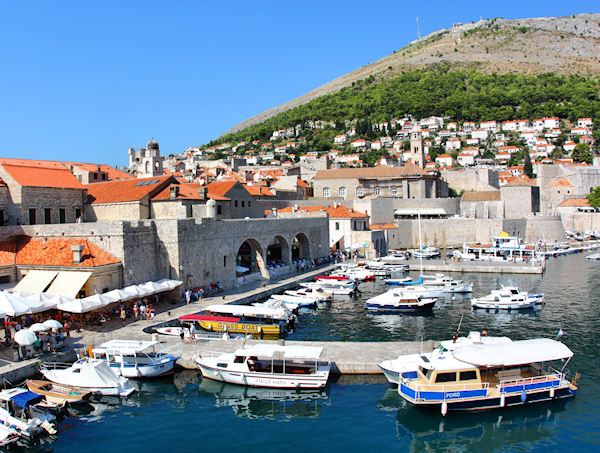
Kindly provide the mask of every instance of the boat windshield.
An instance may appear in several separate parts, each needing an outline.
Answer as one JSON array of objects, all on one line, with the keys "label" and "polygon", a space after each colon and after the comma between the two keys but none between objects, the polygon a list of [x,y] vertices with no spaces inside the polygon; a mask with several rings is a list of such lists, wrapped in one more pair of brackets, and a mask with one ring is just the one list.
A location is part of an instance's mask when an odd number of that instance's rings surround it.
[{"label": "boat windshield", "polygon": [[432,372],[432,370],[428,369],[425,368],[420,366],[419,369],[419,370],[424,377],[428,380],[430,379]]}]

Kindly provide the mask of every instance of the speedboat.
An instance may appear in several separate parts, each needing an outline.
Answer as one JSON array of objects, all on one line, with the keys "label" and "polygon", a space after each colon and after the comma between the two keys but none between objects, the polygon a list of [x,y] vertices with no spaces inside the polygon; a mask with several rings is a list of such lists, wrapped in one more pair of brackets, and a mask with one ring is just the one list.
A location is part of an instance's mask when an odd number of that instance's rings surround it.
[{"label": "speedboat", "polygon": [[114,339],[92,348],[92,357],[98,360],[105,361],[117,374],[128,378],[151,377],[162,376],[173,373],[175,362],[181,357],[182,349],[179,343],[167,349],[163,347],[159,341],[118,340]]},{"label": "speedboat", "polygon": [[350,295],[356,290],[356,286],[354,282],[350,280],[326,280],[320,279],[314,282],[299,283],[301,287],[315,289],[319,289],[334,295]]},{"label": "speedboat", "polygon": [[286,294],[300,296],[310,297],[314,299],[318,302],[324,302],[331,299],[332,294],[325,291],[321,289],[315,288],[303,288],[296,290],[286,290],[284,293]]},{"label": "speedboat", "polygon": [[14,429],[22,436],[31,437],[46,431],[51,434],[56,433],[53,423],[56,419],[55,416],[37,405],[44,400],[44,396],[29,391],[21,388],[0,390],[0,423]]},{"label": "speedboat", "polygon": [[567,346],[560,342],[549,339],[533,339],[527,340],[486,344],[478,344],[456,348],[447,354],[441,356],[436,352],[421,354],[416,358],[417,371],[413,373],[404,373],[399,376],[398,394],[412,405],[438,409],[444,416],[450,410],[483,410],[550,400],[574,396],[577,389],[576,383],[579,375],[573,375],[564,369],[574,354]]},{"label": "speedboat", "polygon": [[427,286],[441,287],[444,292],[457,293],[467,293],[472,292],[472,283],[465,283],[461,280],[455,280],[451,277],[443,274],[436,274],[432,276],[423,275],[423,284]]},{"label": "speedboat", "polygon": [[[395,359],[387,360],[380,362],[379,366],[390,383],[398,385],[400,376],[407,377],[415,377],[420,359],[420,354],[401,355]],[[458,334],[454,339],[441,341],[439,346],[431,353],[433,356],[446,357],[454,350],[460,347],[481,344],[485,344],[504,343],[512,341],[510,338],[489,336],[474,331],[469,333],[467,337],[458,337]]]},{"label": "speedboat", "polygon": [[44,396],[44,397],[48,402],[60,405],[67,403],[77,403],[89,400],[92,394],[90,390],[62,384],[57,384],[49,381],[39,380],[27,380],[26,385],[31,392]]},{"label": "speedboat", "polygon": [[131,384],[128,379],[120,376],[105,362],[87,357],[82,357],[72,364],[56,362],[43,362],[39,367],[41,373],[50,381],[60,384],[64,384],[82,388],[105,395],[127,396],[136,390]]},{"label": "speedboat", "polygon": [[441,252],[438,248],[426,246],[421,249],[414,249],[409,251],[414,258],[421,258],[426,259],[437,258],[441,256]]},{"label": "speedboat", "polygon": [[296,305],[301,308],[315,307],[317,304],[317,300],[311,297],[297,295],[293,295],[287,294],[279,295],[273,294],[270,299],[278,300],[283,302],[287,304],[288,302]]},{"label": "speedboat", "polygon": [[322,351],[322,347],[296,346],[289,346],[273,344],[257,344],[238,349],[232,353],[224,353],[217,356],[207,357],[200,356],[196,358],[196,362],[205,378],[242,385],[258,387],[291,388],[301,389],[308,388],[320,388],[326,386],[331,367],[330,362],[318,362]]},{"label": "speedboat", "polygon": [[530,294],[527,292],[521,291],[516,287],[503,287],[497,290],[492,290],[490,294],[481,298],[473,298],[471,302],[472,308],[500,310],[531,309],[541,306],[543,303],[543,294]]},{"label": "speedboat", "polygon": [[[421,294],[417,291],[408,291],[403,288],[401,289],[393,289],[367,300],[365,304],[365,308],[372,310],[414,311],[431,310],[437,301],[437,296],[429,296]],[[441,294],[441,289],[436,292]]]}]

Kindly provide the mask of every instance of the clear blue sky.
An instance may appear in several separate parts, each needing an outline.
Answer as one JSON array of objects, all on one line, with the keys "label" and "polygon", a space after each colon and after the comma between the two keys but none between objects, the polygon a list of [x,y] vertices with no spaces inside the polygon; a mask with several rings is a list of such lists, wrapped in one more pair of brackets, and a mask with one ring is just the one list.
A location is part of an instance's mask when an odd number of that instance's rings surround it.
[{"label": "clear blue sky", "polygon": [[418,15],[422,35],[456,23],[496,17],[509,19],[595,12],[593,1],[511,1],[496,2],[436,1],[430,2],[300,1],[144,1],[112,0],[80,1],[55,1],[0,0],[0,156],[101,163],[117,166],[127,164],[127,148],[144,146],[152,136],[158,141],[163,155],[182,152],[188,147],[206,143],[243,120],[303,94],[335,78],[392,53],[417,37],[416,19]]}]

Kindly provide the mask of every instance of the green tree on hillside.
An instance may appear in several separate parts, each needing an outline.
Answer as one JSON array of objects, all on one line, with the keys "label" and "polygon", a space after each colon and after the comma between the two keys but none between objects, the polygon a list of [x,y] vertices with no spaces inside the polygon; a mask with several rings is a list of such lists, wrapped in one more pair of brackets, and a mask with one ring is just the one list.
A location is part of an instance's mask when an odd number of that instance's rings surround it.
[{"label": "green tree on hillside", "polygon": [[595,187],[593,191],[589,194],[587,196],[588,201],[589,200],[591,206],[596,208],[600,208],[600,187]]},{"label": "green tree on hillside", "polygon": [[584,143],[578,143],[575,147],[573,151],[571,156],[575,162],[581,162],[581,163],[585,162],[589,164],[593,163],[593,154],[591,150],[589,145]]}]

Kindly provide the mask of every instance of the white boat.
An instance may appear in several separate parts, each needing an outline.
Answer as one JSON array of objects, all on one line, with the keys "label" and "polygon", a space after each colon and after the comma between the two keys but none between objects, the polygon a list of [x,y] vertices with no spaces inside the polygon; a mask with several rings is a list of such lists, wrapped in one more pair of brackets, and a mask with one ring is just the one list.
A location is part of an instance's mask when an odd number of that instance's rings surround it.
[{"label": "white boat", "polygon": [[288,346],[272,344],[257,344],[240,348],[233,353],[224,353],[214,357],[197,357],[196,362],[205,378],[237,384],[258,387],[291,388],[320,388],[326,385],[331,367],[330,362],[318,362],[322,351],[322,347],[294,346]]},{"label": "white boat", "polygon": [[0,446],[5,446],[17,441],[21,437],[20,433],[16,430],[10,427],[0,423]]},{"label": "white boat", "polygon": [[316,306],[317,302],[314,298],[310,297],[295,295],[286,294],[280,295],[273,294],[270,299],[278,300],[283,302],[287,304],[288,302],[294,304],[295,304],[299,307],[312,307]]},{"label": "white boat", "polygon": [[587,260],[596,261],[600,261],[600,253],[595,253],[593,254],[587,255],[586,258]]},{"label": "white boat", "polygon": [[441,256],[441,251],[435,247],[426,246],[419,249],[413,249],[409,251],[414,258],[419,258],[428,259],[437,258]]},{"label": "white boat", "polygon": [[472,292],[472,283],[465,283],[461,280],[455,280],[451,277],[443,274],[436,274],[431,276],[425,275],[422,276],[423,280],[423,284],[426,286],[438,287],[442,288],[444,292],[455,293],[468,293]]},{"label": "white boat", "polygon": [[384,262],[392,264],[401,264],[406,261],[409,257],[409,252],[396,250],[389,250],[387,255],[381,258]]},{"label": "white boat", "polygon": [[313,288],[303,288],[296,290],[286,290],[285,294],[302,296],[314,298],[318,302],[324,302],[331,299],[332,294],[325,291],[321,289]]},{"label": "white boat", "polygon": [[463,245],[463,250],[461,255],[474,260],[491,261],[513,261],[517,262],[528,261],[535,261],[540,262],[545,260],[545,255],[540,245],[526,244],[518,237],[511,236],[504,234],[500,236],[490,236],[491,242],[486,244],[482,243],[466,242]]},{"label": "white boat", "polygon": [[116,340],[116,339],[104,343],[96,347],[92,348],[92,357],[97,360],[103,361],[110,366],[111,369],[121,376],[129,378],[142,378],[162,376],[173,373],[175,362],[181,357],[182,349],[180,342],[166,349],[159,341]]},{"label": "white boat", "polygon": [[548,339],[533,339],[528,340],[466,346],[457,348],[445,355],[441,356],[434,352],[419,355],[417,359],[417,369],[415,373],[405,373],[399,376],[398,394],[414,406],[438,408],[444,416],[449,410],[481,410],[546,401],[574,396],[577,389],[576,382],[579,375],[572,375],[564,370],[574,353],[562,343]]},{"label": "white boat", "polygon": [[291,302],[284,302],[280,300],[277,300],[270,298],[263,302],[252,303],[253,306],[267,308],[284,309],[290,312],[290,317],[299,307],[299,305]]},{"label": "white boat", "polygon": [[127,396],[136,390],[127,379],[116,374],[106,362],[84,357],[71,364],[56,362],[45,362],[40,365],[40,372],[49,380],[55,383],[69,385],[86,389],[105,395]]},{"label": "white boat", "polygon": [[343,276],[355,281],[373,281],[375,278],[375,270],[369,269],[362,263],[360,263],[364,265],[354,265],[343,263],[345,264],[338,264],[338,269],[331,274],[333,276]]},{"label": "white boat", "polygon": [[[398,385],[400,376],[406,377],[415,376],[420,362],[420,354],[401,355],[395,359],[387,360],[380,362],[379,366],[390,383]],[[483,335],[479,332],[470,332],[467,337],[456,337],[456,339],[441,341],[440,345],[431,354],[435,357],[445,357],[449,355],[449,352],[461,347],[479,344],[485,344],[504,343],[512,341],[509,337],[496,337]]]},{"label": "white boat", "polygon": [[44,400],[44,396],[29,391],[21,388],[0,390],[0,423],[15,430],[22,436],[31,437],[46,431],[52,434],[56,433],[53,423],[55,422],[56,417],[36,405]]},{"label": "white boat", "polygon": [[364,307],[370,310],[416,311],[430,310],[434,307],[441,290],[435,290],[438,296],[426,296],[415,290],[408,291],[407,288],[395,288],[367,300]]},{"label": "white boat", "polygon": [[334,295],[349,295],[353,293],[356,289],[355,283],[349,280],[330,280],[320,279],[314,282],[299,283],[301,287],[319,289]]},{"label": "white boat", "polygon": [[504,310],[527,309],[531,309],[539,307],[543,304],[543,294],[530,294],[527,292],[521,291],[516,287],[503,286],[502,289],[492,290],[490,294],[481,298],[472,298],[471,303],[472,307],[482,309]]}]

